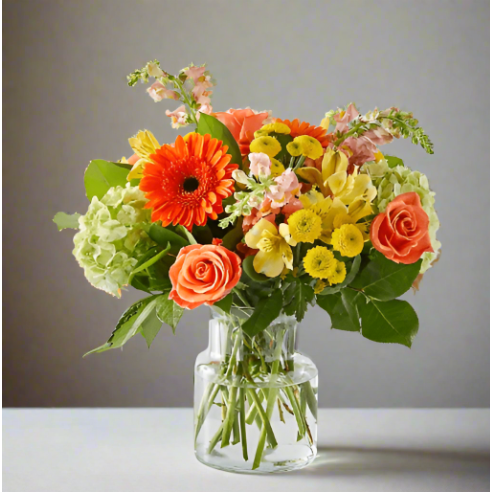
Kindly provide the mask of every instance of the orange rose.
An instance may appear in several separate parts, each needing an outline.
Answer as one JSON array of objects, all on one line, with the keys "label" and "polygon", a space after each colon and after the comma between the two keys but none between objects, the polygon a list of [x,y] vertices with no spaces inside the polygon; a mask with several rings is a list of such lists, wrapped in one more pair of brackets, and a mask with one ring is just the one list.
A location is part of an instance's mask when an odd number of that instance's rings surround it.
[{"label": "orange rose", "polygon": [[415,192],[409,192],[398,196],[389,203],[384,213],[379,214],[372,223],[370,233],[372,245],[387,258],[397,263],[410,264],[417,262],[424,252],[433,252],[429,234],[429,219],[421,204],[419,195]]},{"label": "orange rose", "polygon": [[269,116],[268,112],[257,113],[251,109],[248,108],[244,109],[230,109],[226,112],[222,112],[214,113],[214,116],[228,128],[234,138],[238,143],[242,156],[249,154],[249,150],[250,144],[254,138],[254,132],[260,129],[263,125],[263,123]]},{"label": "orange rose", "polygon": [[225,297],[239,281],[242,273],[241,260],[238,255],[221,246],[213,245],[188,245],[181,249],[175,262],[168,272],[173,286],[168,298],[173,300],[181,307],[193,309],[203,304],[211,305]]}]

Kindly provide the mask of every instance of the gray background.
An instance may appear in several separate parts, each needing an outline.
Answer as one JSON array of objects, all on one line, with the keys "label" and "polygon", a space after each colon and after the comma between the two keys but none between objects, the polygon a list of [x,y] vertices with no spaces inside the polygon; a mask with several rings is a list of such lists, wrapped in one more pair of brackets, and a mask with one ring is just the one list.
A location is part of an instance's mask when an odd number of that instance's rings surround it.
[{"label": "gray background", "polygon": [[300,348],[311,356],[320,369],[320,405],[342,407],[476,407],[489,405],[489,8],[487,0],[371,1],[141,1],[4,1],[4,156],[4,248],[3,401],[5,406],[191,406],[194,357],[207,346],[207,308],[186,313],[175,337],[164,328],[149,351],[142,337],[131,341],[124,349],[82,359],[81,354],[105,341],[122,311],[142,294],[129,291],[120,301],[90,287],[72,256],[72,232],[58,233],[51,219],[57,210],[85,212],[87,205],[82,180],[85,167],[92,158],[115,159],[132,154],[126,139],[144,127],[153,131],[162,144],[176,138],[163,111],[177,107],[171,100],[154,105],[142,85],[128,89],[125,75],[154,57],[160,59],[164,69],[174,74],[187,64],[207,62],[218,83],[212,100],[215,111],[244,106],[273,110],[273,115],[318,123],[328,110],[355,100],[362,111],[395,105],[413,111],[435,144],[435,155],[430,156],[407,141],[396,141],[390,148],[410,166],[425,172],[437,194],[437,206],[442,225],[439,236],[444,246],[441,262],[425,276],[419,295],[406,294],[420,316],[420,330],[412,349],[373,343],[356,334],[331,331],[328,315],[315,307],[300,325]]}]

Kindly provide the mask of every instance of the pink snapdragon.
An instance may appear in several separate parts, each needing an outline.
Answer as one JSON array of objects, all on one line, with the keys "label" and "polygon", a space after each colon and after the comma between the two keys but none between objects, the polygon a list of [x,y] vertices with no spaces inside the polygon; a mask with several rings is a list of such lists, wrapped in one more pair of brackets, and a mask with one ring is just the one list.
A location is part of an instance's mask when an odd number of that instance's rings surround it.
[{"label": "pink snapdragon", "polygon": [[267,154],[263,153],[250,153],[249,155],[250,167],[250,171],[256,176],[269,176],[271,173],[271,163],[270,159]]},{"label": "pink snapdragon", "polygon": [[159,82],[154,82],[147,90],[147,92],[154,101],[155,102],[159,102],[165,99],[170,99],[179,100],[179,94],[175,91],[167,89],[163,84]]},{"label": "pink snapdragon", "polygon": [[280,208],[287,204],[291,197],[299,193],[300,187],[297,176],[290,168],[274,179],[276,184],[271,186],[269,190],[266,194],[266,197],[272,200],[271,208]]},{"label": "pink snapdragon", "polygon": [[182,126],[186,126],[188,123],[187,114],[186,110],[185,105],[180,105],[176,110],[172,112],[166,109],[166,116],[170,117],[172,121],[172,127],[176,129]]},{"label": "pink snapdragon", "polygon": [[347,132],[349,128],[348,123],[352,121],[360,115],[358,111],[352,102],[348,107],[346,111],[342,111],[334,115],[333,118],[337,123],[334,131],[338,131],[342,133]]},{"label": "pink snapdragon", "polygon": [[199,67],[193,66],[184,71],[184,72],[188,79],[192,79],[195,85],[196,85],[199,79],[204,76],[205,70],[206,72],[206,68],[205,66]]}]

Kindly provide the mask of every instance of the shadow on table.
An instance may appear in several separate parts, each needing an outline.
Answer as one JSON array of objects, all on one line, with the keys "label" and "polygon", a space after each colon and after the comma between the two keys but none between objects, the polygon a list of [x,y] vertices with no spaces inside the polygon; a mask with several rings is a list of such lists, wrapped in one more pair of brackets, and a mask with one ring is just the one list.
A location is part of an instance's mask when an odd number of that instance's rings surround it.
[{"label": "shadow on table", "polygon": [[316,460],[303,470],[294,473],[319,475],[350,474],[385,473],[383,472],[393,473],[413,471],[464,473],[469,472],[484,472],[489,470],[490,456],[488,452],[476,452],[435,450],[421,450],[342,447],[319,447]]}]

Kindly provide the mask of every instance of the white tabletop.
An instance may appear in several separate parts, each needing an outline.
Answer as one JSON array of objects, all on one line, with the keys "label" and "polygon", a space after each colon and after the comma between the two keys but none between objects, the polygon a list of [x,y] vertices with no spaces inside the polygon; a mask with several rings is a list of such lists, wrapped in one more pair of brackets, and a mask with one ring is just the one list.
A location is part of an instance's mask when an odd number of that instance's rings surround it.
[{"label": "white tabletop", "polygon": [[352,409],[319,410],[318,457],[308,468],[295,472],[272,475],[240,475],[218,471],[200,464],[194,457],[192,442],[192,413],[191,409],[3,409],[3,492],[125,492],[129,491],[148,492],[158,491],[195,492],[252,492],[369,491],[385,492],[426,491],[489,491],[489,410]]}]

